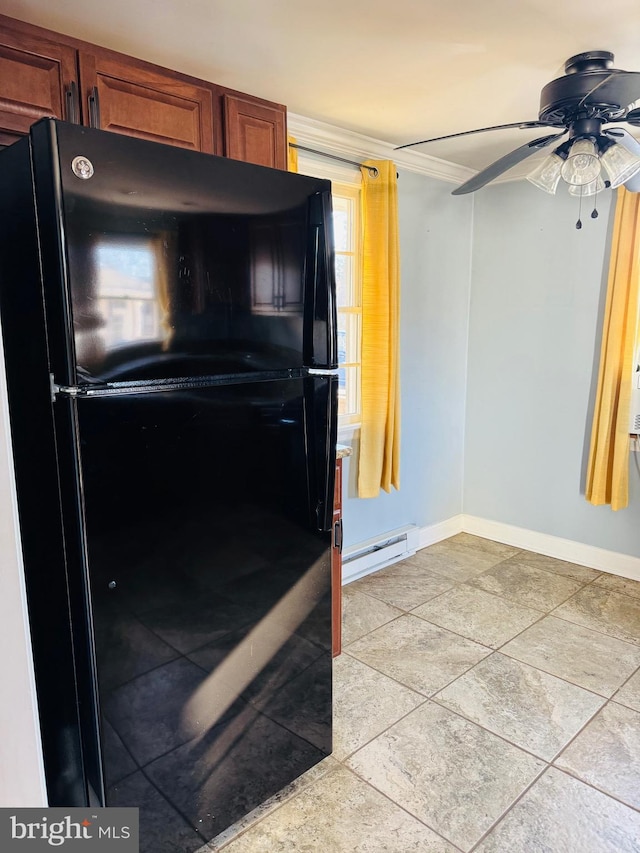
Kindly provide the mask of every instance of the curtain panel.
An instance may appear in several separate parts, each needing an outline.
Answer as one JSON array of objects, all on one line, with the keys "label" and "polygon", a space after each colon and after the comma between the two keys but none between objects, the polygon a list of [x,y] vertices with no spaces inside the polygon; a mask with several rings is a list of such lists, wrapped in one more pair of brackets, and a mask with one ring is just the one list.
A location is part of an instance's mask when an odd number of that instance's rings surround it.
[{"label": "curtain panel", "polygon": [[287,148],[288,152],[288,171],[296,173],[298,172],[298,149],[293,147],[296,143],[296,138],[292,136],[288,136],[287,142],[288,142]]},{"label": "curtain panel", "polygon": [[399,489],[400,417],[399,351],[399,323],[400,289],[398,217],[396,167],[392,161],[367,160],[362,167],[373,166],[378,170],[377,176],[372,176],[367,168],[362,168],[362,219],[363,239],[362,288],[361,421],[358,485],[358,497],[376,497],[382,489],[389,492],[392,486]]},{"label": "curtain panel", "polygon": [[640,284],[640,193],[631,193],[621,186],[617,194],[609,270],[596,401],[593,420],[585,496],[594,505],[610,504],[614,511],[628,506],[629,452],[629,424],[633,360],[636,338]]}]

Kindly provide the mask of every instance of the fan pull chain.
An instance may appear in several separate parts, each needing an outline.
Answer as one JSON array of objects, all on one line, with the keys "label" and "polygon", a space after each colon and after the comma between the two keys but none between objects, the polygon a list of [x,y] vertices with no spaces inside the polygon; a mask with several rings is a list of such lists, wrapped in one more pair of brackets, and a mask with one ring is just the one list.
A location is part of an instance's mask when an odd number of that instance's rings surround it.
[{"label": "fan pull chain", "polygon": [[598,218],[599,214],[597,208],[597,202],[598,192],[596,188],[596,190],[594,200],[594,208],[592,212],[591,213],[591,218],[594,219]]},{"label": "fan pull chain", "polygon": [[582,194],[583,192],[582,187],[580,188],[579,205],[579,214],[578,219],[575,226],[578,231],[582,228],[581,213]]}]

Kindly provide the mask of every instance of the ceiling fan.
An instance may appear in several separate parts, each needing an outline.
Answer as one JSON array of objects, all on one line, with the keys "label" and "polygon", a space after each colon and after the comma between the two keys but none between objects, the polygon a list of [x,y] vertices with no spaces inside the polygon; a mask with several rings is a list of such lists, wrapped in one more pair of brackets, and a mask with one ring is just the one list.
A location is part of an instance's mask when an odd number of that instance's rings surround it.
[{"label": "ceiling fan", "polygon": [[636,101],[640,100],[640,72],[628,72],[613,68],[614,55],[607,51],[590,51],[573,56],[566,61],[564,75],[550,82],[542,89],[538,119],[460,132],[399,146],[396,150],[426,143],[491,131],[512,128],[528,129],[541,127],[561,130],[530,141],[500,158],[453,191],[454,196],[476,191],[528,157],[568,135],[539,166],[526,176],[532,183],[550,193],[554,193],[561,179],[569,184],[569,192],[574,195],[593,195],[608,186],[615,187],[622,185],[635,192],[640,191],[640,144],[625,128],[608,126],[624,123],[640,128],[640,108],[633,108]]}]

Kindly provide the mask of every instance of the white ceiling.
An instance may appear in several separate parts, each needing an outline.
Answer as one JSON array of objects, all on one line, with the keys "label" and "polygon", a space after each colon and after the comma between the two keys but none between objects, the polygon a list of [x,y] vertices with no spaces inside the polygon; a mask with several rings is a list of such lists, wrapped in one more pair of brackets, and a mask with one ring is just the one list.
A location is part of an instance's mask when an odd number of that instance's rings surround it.
[{"label": "white ceiling", "polygon": [[[565,59],[585,50],[608,50],[616,54],[615,67],[640,71],[640,2],[636,0],[437,0],[176,0],[55,0],[0,0],[0,12],[130,54],[192,75],[286,104],[290,111],[396,144],[483,126],[537,119],[540,88],[562,72]],[[422,146],[419,150],[451,162],[480,169],[516,146],[545,133],[538,131],[502,131]]]}]

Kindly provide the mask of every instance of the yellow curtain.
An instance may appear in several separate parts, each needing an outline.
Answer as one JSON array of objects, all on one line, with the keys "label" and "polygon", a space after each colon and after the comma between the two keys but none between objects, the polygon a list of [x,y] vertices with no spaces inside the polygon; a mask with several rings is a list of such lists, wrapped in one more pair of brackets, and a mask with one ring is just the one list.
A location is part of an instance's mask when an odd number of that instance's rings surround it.
[{"label": "yellow curtain", "polygon": [[298,173],[298,150],[292,146],[295,144],[296,140],[294,136],[288,136],[288,171]]},{"label": "yellow curtain", "polygon": [[607,296],[604,320],[597,394],[593,420],[586,488],[586,499],[594,505],[609,504],[613,510],[623,509],[628,503],[629,441],[629,424],[632,364],[634,351],[640,284],[640,194],[630,192],[621,187],[617,195],[609,271]]},{"label": "yellow curtain", "polygon": [[358,483],[358,497],[377,497],[381,488],[389,492],[392,486],[399,489],[399,444],[400,422],[399,373],[399,313],[400,293],[396,166],[390,161],[369,160],[362,166],[374,166],[379,172],[373,177],[367,168],[363,168],[362,204],[363,254],[362,285],[362,310],[361,425]]}]

